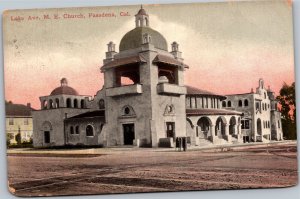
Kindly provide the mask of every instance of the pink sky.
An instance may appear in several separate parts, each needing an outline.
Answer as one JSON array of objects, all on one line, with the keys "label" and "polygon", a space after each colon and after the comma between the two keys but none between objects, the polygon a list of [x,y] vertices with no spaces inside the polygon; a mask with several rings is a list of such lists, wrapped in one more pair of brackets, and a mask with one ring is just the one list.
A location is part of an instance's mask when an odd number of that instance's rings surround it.
[{"label": "pink sky", "polygon": [[[294,80],[294,65],[291,8],[285,4],[276,3],[268,4],[264,2],[259,5],[254,5],[250,3],[218,6],[209,5],[205,6],[145,6],[150,15],[150,26],[164,35],[169,44],[174,41],[178,42],[185,61],[190,67],[185,74],[185,80],[186,84],[223,94],[245,93],[258,86],[258,78],[264,78],[266,88],[269,84],[277,94],[284,82],[291,84]],[[94,96],[103,86],[103,75],[99,70],[106,52],[106,44],[111,40],[118,44],[123,35],[134,27],[134,15],[137,10],[136,6],[126,8],[132,16],[125,18],[119,17],[113,20],[115,27],[103,20],[76,20],[58,22],[12,23],[7,16],[4,21],[5,93],[5,99],[22,104],[31,103],[34,108],[40,108],[39,96],[49,95],[53,89],[60,85],[59,81],[63,77],[67,78],[70,86],[74,88],[82,95],[89,95]],[[93,8],[86,8],[81,10],[72,10],[72,12],[88,13]],[[40,14],[37,10],[20,13],[25,16],[32,13]],[[51,10],[48,12],[65,13],[67,10]],[[12,12],[11,15],[19,15],[19,12]],[[199,20],[195,19],[195,14],[199,15]],[[109,8],[97,8],[102,11]],[[183,12],[186,8],[190,12]],[[180,12],[182,17],[176,16]]]}]

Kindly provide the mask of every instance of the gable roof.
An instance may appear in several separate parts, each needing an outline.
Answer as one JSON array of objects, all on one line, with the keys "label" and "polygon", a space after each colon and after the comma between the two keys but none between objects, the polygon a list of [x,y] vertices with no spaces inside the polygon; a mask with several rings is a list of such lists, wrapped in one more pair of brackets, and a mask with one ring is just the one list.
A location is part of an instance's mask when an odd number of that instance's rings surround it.
[{"label": "gable roof", "polygon": [[5,105],[6,116],[14,116],[23,117],[21,116],[26,117],[30,117],[32,116],[31,111],[36,110],[32,108],[28,105],[28,106],[21,104],[14,104],[10,102],[6,102]]}]

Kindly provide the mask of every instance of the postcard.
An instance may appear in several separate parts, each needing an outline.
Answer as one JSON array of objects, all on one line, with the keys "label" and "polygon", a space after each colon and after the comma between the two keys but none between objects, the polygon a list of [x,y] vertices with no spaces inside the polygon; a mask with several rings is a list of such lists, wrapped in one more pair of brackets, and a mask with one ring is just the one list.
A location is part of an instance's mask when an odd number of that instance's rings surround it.
[{"label": "postcard", "polygon": [[298,183],[294,60],[292,1],[235,1],[233,2],[116,6],[96,7],[8,10],[3,13],[3,27],[6,121],[6,127],[9,191],[16,196],[54,196],[99,194],[237,189],[280,188],[293,186]]}]

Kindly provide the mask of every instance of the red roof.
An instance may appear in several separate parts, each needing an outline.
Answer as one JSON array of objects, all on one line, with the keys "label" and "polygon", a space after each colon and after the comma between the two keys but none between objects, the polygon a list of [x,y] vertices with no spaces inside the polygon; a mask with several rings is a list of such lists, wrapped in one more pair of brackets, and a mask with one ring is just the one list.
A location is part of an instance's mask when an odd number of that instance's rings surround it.
[{"label": "red roof", "polygon": [[187,109],[186,112],[187,116],[191,116],[208,115],[242,115],[243,113],[241,112],[228,110],[222,109]]},{"label": "red roof", "polygon": [[34,110],[34,109],[29,106],[28,106],[21,104],[5,103],[5,106],[6,116],[17,116],[21,117],[23,116],[27,117],[31,117],[31,111]]},{"label": "red roof", "polygon": [[178,66],[183,66],[185,68],[189,68],[189,66],[180,61],[177,60],[177,59],[167,56],[159,54],[158,54],[153,61],[153,63],[160,63],[158,62],[162,63]]},{"label": "red roof", "polygon": [[61,86],[56,88],[51,92],[50,96],[51,95],[63,95],[61,94],[70,95],[79,95],[77,91],[73,88],[68,86]]},{"label": "red roof", "polygon": [[103,69],[107,68],[120,66],[129,64],[140,63],[145,63],[147,62],[142,56],[138,55],[137,56],[133,56],[129,57],[121,58],[116,59],[106,64],[102,67]]},{"label": "red roof", "polygon": [[201,89],[186,85],[187,91],[187,95],[195,95],[210,96],[214,96],[222,98],[222,100],[226,99],[226,97],[222,95],[217,94],[206,90]]}]

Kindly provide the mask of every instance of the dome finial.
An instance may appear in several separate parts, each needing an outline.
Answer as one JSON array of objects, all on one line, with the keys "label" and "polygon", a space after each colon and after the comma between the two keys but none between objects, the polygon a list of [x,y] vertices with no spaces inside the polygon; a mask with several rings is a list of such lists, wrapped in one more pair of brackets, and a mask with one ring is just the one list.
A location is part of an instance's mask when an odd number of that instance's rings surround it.
[{"label": "dome finial", "polygon": [[68,82],[66,78],[62,78],[60,82],[62,87],[64,86],[68,86]]}]

